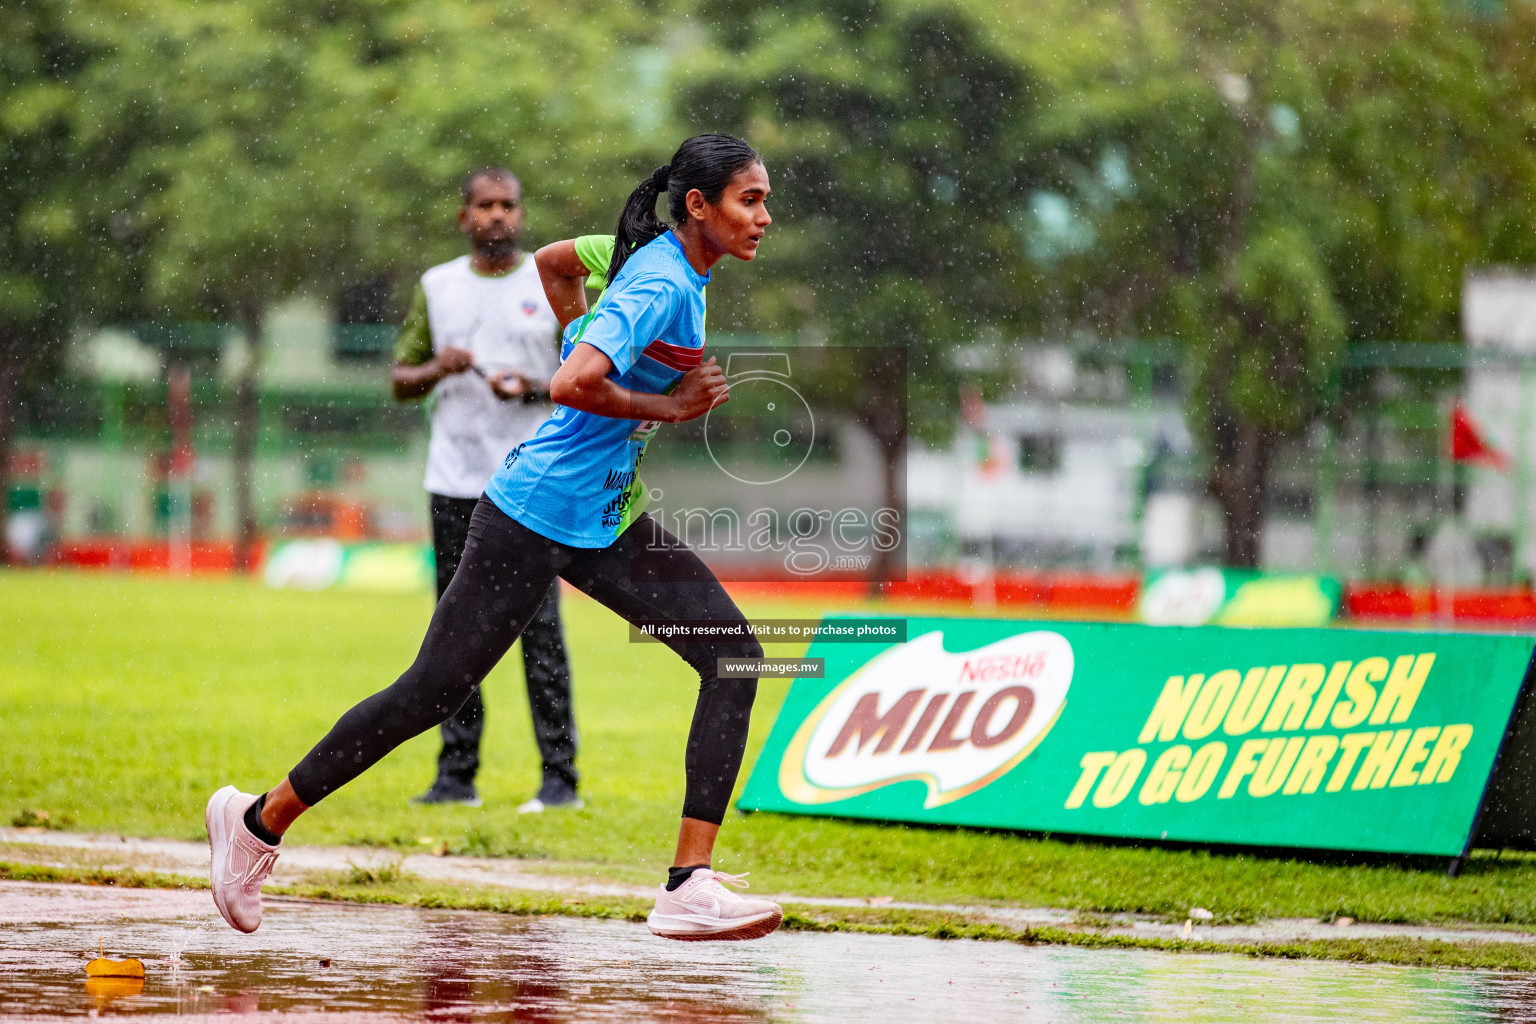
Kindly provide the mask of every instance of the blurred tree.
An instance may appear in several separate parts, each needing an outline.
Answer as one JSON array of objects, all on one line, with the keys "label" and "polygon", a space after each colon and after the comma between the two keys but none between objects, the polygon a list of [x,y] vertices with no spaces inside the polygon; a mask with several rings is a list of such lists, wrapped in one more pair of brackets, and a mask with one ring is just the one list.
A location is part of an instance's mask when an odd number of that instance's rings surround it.
[{"label": "blurred tree", "polygon": [[536,226],[581,218],[601,202],[616,211],[623,194],[614,182],[617,164],[636,135],[635,107],[611,94],[625,73],[609,28],[627,27],[620,5],[594,0],[572,4],[541,0],[516,8],[475,0],[231,0],[220,5],[172,0],[128,7],[118,0],[88,2],[92,41],[107,53],[77,94],[80,121],[109,136],[131,125],[142,145],[118,171],[113,185],[148,250],[147,297],[169,316],[229,320],[239,324],[248,350],[236,378],[234,458],[238,563],[249,566],[259,530],[252,478],[259,423],[259,380],[264,312],[276,301],[303,291],[333,300],[343,288],[384,272],[420,267],[461,248],[450,229],[459,179],[472,167],[507,163],[524,176]]},{"label": "blurred tree", "polygon": [[41,4],[28,3],[0,9],[0,33],[7,42],[0,52],[0,79],[4,84],[4,99],[0,114],[0,566],[9,559],[6,527],[10,498],[11,437],[17,410],[19,380],[24,353],[35,347],[48,321],[50,299],[44,263],[51,254],[28,229],[38,207],[46,204],[53,164],[59,163],[61,108],[69,104],[68,68],[61,68],[51,51],[57,11]]},{"label": "blurred tree", "polygon": [[834,339],[909,345],[915,425],[931,430],[952,421],[956,371],[946,357],[958,343],[1022,328],[1057,337],[1177,336],[1186,343],[1193,385],[1190,416],[1211,458],[1210,490],[1224,511],[1227,562],[1256,565],[1273,458],[1279,442],[1340,411],[1334,382],[1349,340],[1454,338],[1461,272],[1472,262],[1531,258],[1532,151],[1525,140],[1533,81],[1521,30],[1532,27],[1536,9],[1524,3],[1490,19],[1454,3],[1219,0],[955,0],[852,0],[758,8],[732,0],[701,0],[720,52],[684,91],[694,121],[742,132],[766,153],[779,183],[782,224],[763,259],[766,282],[734,311],[739,320],[825,328]]},{"label": "blurred tree", "polygon": [[1139,11],[1131,26],[1143,55],[1125,92],[1127,121],[1093,133],[1101,153],[1125,151],[1133,213],[1100,217],[1102,239],[1092,252],[1109,260],[1075,268],[1103,290],[1146,299],[1128,309],[1146,333],[1172,333],[1186,342],[1195,379],[1191,412],[1206,441],[1211,461],[1210,490],[1224,511],[1226,563],[1238,566],[1257,566],[1273,457],[1280,438],[1296,435],[1322,411],[1329,381],[1338,368],[1347,331],[1338,285],[1325,264],[1344,190],[1328,162],[1302,150],[1297,106],[1317,84],[1308,44],[1351,19],[1324,5],[1237,3],[1224,9],[1209,0],[1188,0]]},{"label": "blurred tree", "polygon": [[752,275],[722,274],[711,290],[711,326],[905,349],[906,381],[893,363],[841,368],[836,390],[882,444],[894,489],[898,431],[884,396],[907,386],[913,428],[930,438],[953,427],[959,344],[1027,335],[1176,336],[1186,341],[1197,386],[1190,411],[1213,457],[1212,490],[1226,512],[1228,561],[1254,564],[1275,446],[1340,409],[1329,385],[1349,341],[1454,337],[1462,271],[1478,261],[1535,262],[1536,151],[1530,145],[1536,5],[1515,2],[1479,15],[1453,0],[1116,0],[793,0],[771,7],[732,0],[526,2],[514,9],[492,0],[19,0],[0,11],[7,46],[0,53],[0,475],[18,370],[77,320],[148,314],[240,321],[254,352],[240,377],[238,451],[242,552],[257,532],[251,484],[263,310],[296,291],[332,297],[357,282],[431,264],[460,250],[450,227],[458,178],[472,165],[506,163],[524,177],[532,240],[609,228],[628,189],[686,134],[713,129],[742,133],[765,153],[776,187],[774,236]]},{"label": "blurred tree", "polygon": [[83,79],[101,56],[73,25],[70,5],[62,0],[20,0],[0,8],[0,151],[0,565],[7,559],[6,530],[13,430],[24,394],[61,387],[60,343],[79,320],[129,316],[138,305],[136,250],[113,241],[125,228],[110,197],[99,184],[128,152],[123,146],[80,131],[72,115]]},{"label": "blurred tree", "polygon": [[[780,221],[747,301],[736,303],[735,322],[797,327],[810,339],[826,334],[833,344],[888,347],[897,354],[832,368],[838,379],[822,390],[838,396],[881,445],[887,506],[901,507],[902,464],[909,428],[934,435],[951,429],[958,382],[954,350],[981,330],[1018,325],[1029,295],[1008,215],[1024,204],[1038,174],[1029,143],[1034,87],[1024,68],[997,53],[983,28],[949,6],[898,4],[883,0],[795,1],[766,7],[742,0],[703,0],[702,20],[715,27],[716,53],[699,60],[683,92],[685,114],[697,130],[727,130],[745,137],[764,154],[777,189],[769,204]],[[875,581],[887,579],[892,568],[882,559],[871,570]]]},{"label": "blurred tree", "polygon": [[1496,22],[1467,16],[1461,6],[1427,2],[1333,4],[1317,0],[1127,0],[1111,7],[1068,0],[1041,14],[1063,30],[1049,41],[1018,39],[1019,52],[1053,68],[1047,102],[1055,112],[1036,141],[1060,156],[1060,178],[1052,187],[1078,225],[1080,244],[1041,263],[1070,317],[1102,336],[1177,336],[1186,342],[1195,385],[1189,410],[1212,458],[1210,489],[1225,513],[1225,558],[1230,565],[1257,565],[1272,459],[1280,440],[1299,435],[1320,417],[1341,415],[1334,382],[1347,342],[1456,338],[1461,276],[1468,265],[1491,260],[1531,260],[1536,251],[1528,229],[1536,167],[1527,139],[1533,85],[1527,48],[1509,43],[1533,26],[1530,4]]}]

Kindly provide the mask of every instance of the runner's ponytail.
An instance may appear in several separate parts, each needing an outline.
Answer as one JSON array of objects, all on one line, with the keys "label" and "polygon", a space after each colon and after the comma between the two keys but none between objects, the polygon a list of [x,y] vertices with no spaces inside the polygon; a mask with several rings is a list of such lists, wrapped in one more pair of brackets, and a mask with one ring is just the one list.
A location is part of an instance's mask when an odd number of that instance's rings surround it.
[{"label": "runner's ponytail", "polygon": [[665,233],[670,227],[655,214],[656,201],[664,192],[668,198],[668,212],[675,225],[686,218],[686,197],[691,190],[698,189],[708,203],[718,203],[726,187],[740,170],[762,161],[759,154],[742,140],[724,134],[705,134],[690,138],[681,145],[668,164],[659,167],[636,187],[627,200],[618,223],[613,254],[606,278],[612,283],[629,257],[642,246]]}]

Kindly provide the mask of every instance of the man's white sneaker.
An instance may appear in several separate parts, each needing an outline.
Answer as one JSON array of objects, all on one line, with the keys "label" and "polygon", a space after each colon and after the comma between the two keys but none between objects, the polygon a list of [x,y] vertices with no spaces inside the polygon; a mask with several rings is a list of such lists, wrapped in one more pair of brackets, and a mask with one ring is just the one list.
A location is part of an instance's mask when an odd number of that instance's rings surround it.
[{"label": "man's white sneaker", "polygon": [[577,810],[584,807],[584,801],[574,796],[568,800],[547,802],[540,797],[536,796],[518,806],[517,810],[518,814],[541,813],[546,810],[561,809]]},{"label": "man's white sneaker", "polygon": [[700,866],[676,891],[668,892],[662,885],[654,908],[647,920],[648,928],[658,936],[683,940],[744,940],[762,937],[777,929],[782,920],[782,908],[769,900],[743,898],[727,889],[723,883],[746,888],[745,875],[737,876]]},{"label": "man's white sneaker", "polygon": [[245,812],[256,799],[257,795],[241,793],[234,786],[226,786],[212,795],[205,810],[205,822],[211,850],[210,880],[215,904],[226,922],[241,932],[253,932],[260,926],[262,913],[260,895],[261,885],[271,872],[279,853],[279,848],[264,843],[250,832],[243,820]]}]

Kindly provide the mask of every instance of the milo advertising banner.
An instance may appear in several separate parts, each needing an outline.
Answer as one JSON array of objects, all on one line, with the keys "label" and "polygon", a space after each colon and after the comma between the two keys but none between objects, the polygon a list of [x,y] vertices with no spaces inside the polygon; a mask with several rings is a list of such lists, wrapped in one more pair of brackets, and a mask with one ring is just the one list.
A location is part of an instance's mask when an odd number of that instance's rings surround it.
[{"label": "milo advertising banner", "polygon": [[1327,625],[1336,615],[1342,595],[1342,584],[1333,577],[1302,574],[1274,574],[1257,571],[1207,567],[1150,572],[1145,578],[1138,606],[1139,620],[1150,625],[1208,625],[1287,627]]},{"label": "milo advertising banner", "polygon": [[1301,629],[1161,628],[1147,626],[932,618],[907,620],[907,641],[888,645],[814,642],[807,656],[825,658],[825,678],[796,680],[739,803],[742,809],[1149,839],[1460,856],[1465,851],[1532,658],[1533,640],[1526,637]]}]

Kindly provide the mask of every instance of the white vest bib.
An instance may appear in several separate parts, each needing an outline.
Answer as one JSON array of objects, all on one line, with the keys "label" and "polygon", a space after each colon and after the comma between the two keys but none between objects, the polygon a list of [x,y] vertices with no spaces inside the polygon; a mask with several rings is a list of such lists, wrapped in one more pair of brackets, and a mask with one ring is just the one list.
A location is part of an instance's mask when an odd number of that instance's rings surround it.
[{"label": "white vest bib", "polygon": [[[498,370],[514,370],[538,382],[548,382],[558,367],[558,323],[544,293],[533,258],[526,255],[518,267],[503,277],[483,277],[473,272],[468,254],[428,270],[421,277],[434,353],[450,347],[471,351],[475,365],[488,374]],[[427,492],[452,497],[477,498],[511,449],[528,439],[553,411],[551,404],[499,399],[480,375],[469,370],[443,379],[435,388],[425,482]]]}]

